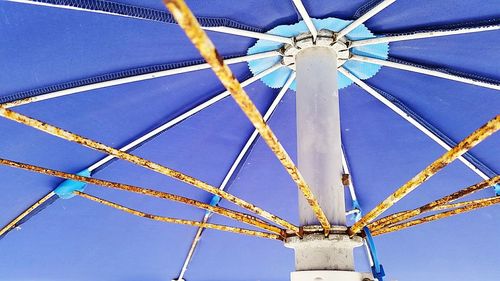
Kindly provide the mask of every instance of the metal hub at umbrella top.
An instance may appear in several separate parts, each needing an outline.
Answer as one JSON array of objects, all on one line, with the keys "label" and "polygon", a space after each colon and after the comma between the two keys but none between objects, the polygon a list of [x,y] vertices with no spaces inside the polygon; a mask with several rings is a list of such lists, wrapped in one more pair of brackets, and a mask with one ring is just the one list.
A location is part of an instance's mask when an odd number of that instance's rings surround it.
[{"label": "metal hub at umbrella top", "polygon": [[[268,40],[264,38],[260,39],[246,51],[248,55],[258,54],[263,52],[276,51],[277,56],[269,57],[248,61],[249,68],[254,75],[258,75],[277,64],[286,67],[265,75],[259,79],[270,88],[282,88],[290,74],[296,71],[297,54],[304,50],[315,47],[323,47],[330,50],[336,55],[337,65],[336,69],[340,72],[343,67],[361,79],[368,79],[377,74],[381,67],[376,64],[353,60],[358,54],[385,61],[389,54],[389,45],[385,42],[364,46],[354,46],[355,41],[374,38],[375,36],[364,24],[332,17],[319,19],[313,18],[309,20],[317,27],[314,31],[308,30],[306,19],[290,25],[279,25],[266,32],[264,36],[272,36],[287,39],[277,42]],[[337,88],[342,89],[352,84],[352,80],[341,73],[337,76],[338,81]],[[296,83],[294,81],[290,86],[291,90],[296,90]]]},{"label": "metal hub at umbrella top", "polygon": [[310,32],[300,34],[293,38],[293,44],[285,44],[280,51],[283,54],[282,63],[293,70],[296,70],[296,55],[302,50],[313,47],[324,47],[329,49],[336,53],[337,61],[337,69],[341,66],[349,59],[350,53],[348,46],[349,42],[345,37],[338,37],[336,33],[329,30],[323,29],[318,32],[316,40]]}]

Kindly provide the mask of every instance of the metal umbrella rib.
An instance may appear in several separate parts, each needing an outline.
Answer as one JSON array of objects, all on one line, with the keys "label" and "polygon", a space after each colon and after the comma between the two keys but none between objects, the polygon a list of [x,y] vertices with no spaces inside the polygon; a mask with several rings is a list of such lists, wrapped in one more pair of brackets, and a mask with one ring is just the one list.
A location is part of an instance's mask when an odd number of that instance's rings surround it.
[{"label": "metal umbrella rib", "polygon": [[413,220],[406,222],[383,228],[375,230],[372,234],[375,236],[401,230],[421,224],[445,218],[459,214],[490,206],[500,203],[500,196],[493,197],[480,199],[458,203],[456,206],[461,206],[457,208],[449,211],[442,212],[434,215],[427,216],[423,218]]},{"label": "metal umbrella rib", "polygon": [[[417,66],[412,63],[408,62],[402,63],[388,60],[384,60],[357,55],[353,55],[350,59],[358,61],[370,63],[413,72],[437,77],[454,81],[465,83],[482,87],[496,90],[500,90],[500,84],[492,83],[460,76],[447,73],[440,71],[434,70],[421,66]],[[402,62],[404,61],[398,60]]]},{"label": "metal umbrella rib", "polygon": [[[62,90],[25,98],[1,104],[3,107],[8,108],[45,100],[79,93],[88,91],[135,82],[158,78],[201,70],[209,69],[210,65],[206,63],[159,71],[122,78],[110,80]],[[281,55],[276,51],[270,51],[268,52],[260,53],[232,58],[227,59],[228,64],[234,64],[256,60]]]},{"label": "metal umbrella rib", "polygon": [[203,223],[196,221],[175,218],[155,215],[149,214],[117,204],[113,202],[87,194],[82,192],[76,191],[76,194],[79,196],[101,204],[109,206],[114,208],[137,216],[162,222],[178,224],[209,228],[218,230],[225,231],[253,236],[278,240],[282,240],[281,236],[277,234],[262,232],[258,231],[223,225],[207,223]]},{"label": "metal umbrella rib", "polygon": [[242,213],[216,206],[208,204],[188,198],[168,193],[150,189],[119,183],[98,179],[71,174],[55,170],[19,162],[9,160],[0,158],[0,164],[52,176],[63,178],[101,186],[109,188],[121,190],[168,200],[177,202],[189,205],[216,213],[242,222],[280,234],[282,233],[282,229],[271,225],[255,217]]},{"label": "metal umbrella rib", "polygon": [[253,38],[257,39],[261,39],[270,41],[282,43],[289,44],[293,43],[292,39],[287,37],[284,37],[266,33],[262,33],[244,30],[227,27],[221,26],[217,27],[202,27],[204,30],[222,33],[227,34]]},{"label": "metal umbrella rib", "polygon": [[360,25],[368,20],[390,5],[394,3],[396,0],[385,0],[380,3],[367,12],[357,19],[344,28],[338,32],[337,37],[341,38],[345,36],[350,32]]},{"label": "metal umbrella rib", "polygon": [[92,140],[83,137],[21,114],[4,108],[0,105],[0,115],[17,122],[24,124],[55,136],[64,139],[78,143],[82,145],[114,156],[121,159],[138,165],[143,167],[179,180],[221,197],[246,209],[255,213],[288,229],[294,230],[294,232],[298,232],[298,227],[256,206],[219,189],[204,182],[182,173],[142,158],[116,149]]},{"label": "metal umbrella rib", "polygon": [[[225,190],[229,183],[231,178],[238,172],[237,169],[241,164],[244,158],[249,152],[251,148],[252,144],[254,144],[259,135],[257,130],[254,130],[250,137],[247,141],[235,160],[232,165],[230,169],[224,178],[219,188],[222,190]],[[296,74],[292,72],[282,88],[267,110],[263,118],[267,122],[270,118],[277,107],[279,103],[288,90],[290,86],[295,79]],[[202,235],[203,231],[203,227],[200,227],[196,233],[194,237],[185,259],[177,280],[181,280],[183,279],[189,263],[191,260],[195,250]],[[205,223],[209,220],[212,214],[208,211],[204,216],[202,222]]]},{"label": "metal umbrella rib", "polygon": [[[226,264],[224,271],[245,279],[275,279],[286,270],[286,254],[267,247],[266,242],[217,232],[198,254],[200,239],[211,234],[210,229],[281,241],[295,252],[295,271],[290,274],[291,280],[385,280],[385,273],[377,253],[373,237],[490,206],[500,204],[500,196],[478,199],[465,197],[491,187],[500,195],[500,179],[495,164],[487,159],[499,149],[488,140],[475,152],[474,147],[500,130],[500,115],[494,110],[498,101],[493,97],[500,88],[500,81],[490,76],[495,43],[500,21],[490,17],[495,0],[467,2],[459,7],[474,7],[474,11],[457,10],[453,13],[438,13],[451,3],[435,3],[412,9],[410,4],[392,5],[396,0],[369,0],[359,7],[352,3],[327,4],[295,0],[264,5],[258,1],[233,4],[190,3],[185,0],[163,0],[166,9],[159,3],[136,4],[116,0],[7,0],[0,9],[9,11],[0,22],[0,30],[16,35],[5,46],[5,54],[20,58],[12,63],[9,59],[4,70],[12,72],[12,83],[6,78],[5,93],[0,99],[0,116],[57,137],[105,154],[78,174],[31,165],[41,159],[81,166],[80,151],[73,154],[54,153],[60,160],[49,158],[54,150],[42,151],[18,141],[24,130],[7,121],[0,165],[67,179],[40,199],[24,188],[7,167],[7,197],[23,200],[13,204],[14,218],[7,212],[7,224],[0,228],[0,239],[60,198],[76,196],[86,200],[66,201],[92,208],[91,214],[110,214],[107,208],[97,208],[90,201],[142,218],[171,224],[165,233],[145,232],[148,220],[137,219],[129,233],[109,235],[101,242],[87,235],[96,251],[105,250],[111,258],[102,255],[87,265],[96,267],[109,260],[115,262],[121,258],[112,242],[123,242],[138,235],[142,245],[128,245],[146,261],[122,260],[128,265],[123,270],[107,273],[102,269],[80,273],[76,278],[93,279],[98,276],[114,279],[128,277],[140,266],[156,267],[147,273],[179,280],[205,278],[203,268]],[[429,101],[413,99],[411,105],[365,81],[376,75],[382,67],[391,67],[400,80],[420,74],[439,88],[455,85],[453,97],[436,91],[436,98],[450,106],[446,110],[465,114],[476,89],[487,100],[475,109],[482,112],[461,120],[464,127],[476,127],[488,118],[493,118],[460,141],[451,136],[462,134],[445,112],[428,116],[416,113],[432,111]],[[29,274],[49,275],[40,268],[22,273],[15,259],[24,259],[10,239],[37,239],[65,228],[58,243],[74,242],[79,229],[65,227],[75,222],[81,227],[112,233],[133,218],[119,213],[112,225],[101,215],[80,218],[83,208],[62,210],[74,215],[39,233],[23,232],[21,236],[10,235],[3,241],[11,254],[5,261],[8,279],[27,278]],[[477,41],[459,50],[480,48],[489,62],[464,55],[460,58],[464,63],[477,65],[485,75],[459,71],[450,64],[459,53],[447,52],[440,55],[442,64],[416,63],[398,57],[412,57],[405,52],[422,49],[419,43],[411,48],[393,48],[392,43],[444,37],[433,41],[447,48],[460,43],[470,33]],[[438,199],[431,198],[404,211],[386,212],[394,205],[451,163],[457,159],[483,180],[474,184],[468,183],[469,174],[443,174],[454,182],[465,181],[459,190]],[[443,148],[442,155],[424,168],[418,166],[413,177],[402,184],[397,177],[378,173],[373,167],[398,162],[399,149],[414,147],[429,155],[415,128]],[[123,167],[117,172],[127,179],[120,183],[96,178],[99,172],[118,160],[123,160],[178,180],[179,192],[190,192],[182,182],[212,194],[210,202],[148,188],[155,179],[134,175],[134,166]],[[146,147],[146,142],[231,95],[253,126],[248,136],[237,128],[245,128],[245,119],[233,118],[233,104],[219,104],[221,110],[208,110],[196,119],[164,136],[169,143],[168,154],[156,153],[157,157],[169,157],[171,167],[131,154],[141,146],[143,153],[168,152],[156,142]],[[132,193],[156,198],[147,203],[154,210],[163,204],[181,207],[166,215],[98,196],[85,183],[118,190],[116,196]],[[128,110],[122,106],[131,106],[128,91],[147,86],[156,87],[153,98],[161,91],[179,91],[175,101],[136,100],[145,103]],[[205,74],[210,68],[225,87],[194,102],[190,94],[215,81],[188,80],[190,75]],[[63,129],[71,122],[86,122],[98,119],[107,121],[87,128],[89,137],[108,130],[111,146]],[[66,109],[64,100],[36,103],[84,92],[93,95],[104,104],[113,104],[112,108],[104,109],[85,102]],[[259,149],[251,153],[260,136],[288,174],[275,174],[276,162],[261,163],[265,157]],[[279,103],[283,109],[272,123],[286,127],[295,116],[297,132],[287,131],[278,139],[268,122]],[[123,146],[117,130],[128,130],[128,123],[116,121],[136,122],[133,126],[151,126]],[[371,273],[357,271],[353,250],[365,244]],[[383,132],[398,132],[397,144],[380,158],[374,149],[388,149]],[[252,192],[258,206],[271,200],[280,217],[243,199],[245,192]],[[492,222],[490,215],[467,222],[467,229],[479,229]],[[299,192],[297,210],[290,209],[290,177]],[[398,188],[388,191],[389,197],[374,203],[372,194],[387,191],[387,182],[396,182]],[[78,244],[82,249],[74,248],[70,258],[90,259],[83,242]],[[418,165],[418,161],[407,161],[391,168],[397,174]],[[115,68],[119,71],[81,77],[81,71]],[[388,257],[386,265],[394,270],[390,277],[396,277],[401,260]],[[186,241],[185,229],[172,224],[196,226],[193,241]],[[185,54],[194,45],[199,52],[198,59],[184,62]],[[174,113],[153,126],[148,120],[164,114],[163,108]],[[48,253],[45,260],[58,259],[43,242],[35,250]],[[211,221],[214,213],[245,224],[219,222]],[[249,97],[244,87],[261,80],[251,87],[266,95]],[[158,54],[165,54],[173,62],[149,64]],[[342,95],[354,90],[352,83],[372,96]],[[394,84],[406,96],[418,94],[418,90]],[[124,100],[116,102],[105,91],[120,90]],[[233,182],[246,189],[241,196],[229,192]],[[194,219],[186,215],[191,207],[202,209]],[[199,129],[217,132],[217,137],[205,134],[192,136]],[[291,101],[280,102],[291,88],[296,94]],[[489,243],[483,242],[463,249],[473,252]],[[431,18],[439,17],[439,26],[421,19],[427,15]],[[292,211],[298,211],[298,225],[288,220]],[[184,263],[163,262],[165,253]],[[376,99],[405,120],[401,124],[396,116],[370,97]],[[297,151],[288,151],[281,145],[295,142]],[[59,127],[42,121],[61,117]],[[229,239],[234,239],[235,247],[221,251]],[[215,271],[211,275],[219,281],[228,276]],[[231,55],[221,56],[211,39],[220,47]],[[222,199],[238,206],[220,207]],[[25,112],[37,110],[40,120]],[[436,181],[429,181],[428,186],[443,188]],[[16,110],[11,108],[32,103],[38,104]],[[74,62],[71,69],[65,70],[68,59]],[[350,168],[355,172],[358,185],[354,184]],[[250,259],[251,267],[238,268]],[[34,186],[46,179],[35,177]],[[217,261],[205,255],[217,253]],[[460,82],[482,88],[466,86],[448,81]],[[239,82],[232,69],[244,78]],[[450,242],[460,243],[459,238],[451,237]],[[32,37],[27,31],[41,31]],[[184,171],[198,171],[192,177]],[[130,181],[144,182],[133,185],[124,183]],[[465,256],[455,263],[468,262]],[[352,199],[352,209],[344,208]],[[437,264],[429,272],[441,270]],[[375,207],[369,211],[362,203]],[[396,17],[404,15],[403,23]]]},{"label": "metal umbrella rib", "polygon": [[[453,143],[448,143],[440,137],[440,136],[433,132],[426,126],[416,118],[412,117],[407,110],[405,110],[392,102],[381,94],[374,88],[365,82],[358,78],[346,69],[342,67],[338,69],[339,71],[372,96],[384,104],[407,121],[413,125],[434,141],[439,145],[448,151],[452,149]],[[474,163],[463,156],[460,156],[458,159],[466,165],[470,169],[479,176],[484,179],[489,179],[489,176]],[[480,163],[482,166],[486,166],[484,164]],[[487,166],[487,170],[491,170]]]},{"label": "metal umbrella rib", "polygon": [[292,0],[293,3],[297,9],[300,16],[301,16],[305,23],[314,40],[316,39],[318,32],[317,28],[316,28],[303,3],[302,0]]},{"label": "metal umbrella rib", "polygon": [[500,129],[500,116],[499,114],[487,123],[475,131],[459,143],[449,151],[444,154],[428,166],[409,181],[403,185],[364,216],[350,228],[350,234],[353,235],[359,232],[362,228],[366,226],[377,217],[424,182],[461,155]]},{"label": "metal umbrella rib", "polygon": [[186,34],[201,54],[212,67],[213,70],[224,86],[228,89],[235,100],[259,132],[262,137],[281,162],[306,198],[325,231],[327,235],[331,227],[326,216],[311,191],[307,184],[288,154],[279,142],[277,138],[263,119],[260,113],[234,76],[229,68],[224,62],[216,50],[213,44],[202,29],[190,10],[183,1],[175,0],[164,0],[165,4]]},{"label": "metal umbrella rib", "polygon": [[[453,206],[444,204],[455,201],[466,196],[474,193],[494,185],[500,183],[500,177],[498,175],[490,179],[485,180],[479,183],[458,191],[415,209],[396,213],[385,217],[378,220],[368,225],[370,229],[375,231],[388,226],[396,224],[403,221],[414,217],[426,212],[437,210],[439,210],[442,208],[453,208]],[[463,204],[462,202],[457,204]]]},{"label": "metal umbrella rib", "polygon": [[[129,151],[174,126],[191,116],[208,107],[225,98],[230,95],[228,91],[225,91],[221,93],[203,103],[192,108],[165,123],[149,132],[143,135],[119,149],[121,151]],[[12,228],[20,221],[38,208],[44,202],[55,196],[55,192],[51,191],[12,220],[4,227],[4,231],[0,232],[0,236],[4,233]],[[274,66],[242,82],[241,81],[242,86],[246,86],[269,74],[278,69],[283,65],[278,64]],[[87,168],[91,173],[100,168],[117,157],[109,155],[89,166]]]},{"label": "metal umbrella rib", "polygon": [[3,227],[0,230],[0,237],[16,226],[17,222],[18,223],[43,204],[52,198],[56,194],[52,191],[47,194],[38,200],[32,205],[17,216],[7,224]]},{"label": "metal umbrella rib", "polygon": [[411,40],[440,37],[446,36],[466,34],[498,30],[500,29],[500,25],[496,24],[492,25],[486,25],[474,27],[468,27],[449,29],[438,29],[430,31],[422,31],[408,32],[401,34],[383,36],[375,38],[352,41],[349,46],[349,48],[359,47],[364,46],[383,43],[397,42]]},{"label": "metal umbrella rib", "polygon": [[[115,3],[113,1],[113,6],[118,6],[118,9],[114,9],[110,7],[106,7],[106,4],[97,0],[93,5],[76,1],[67,2],[61,1],[58,3],[54,3],[48,0],[39,1],[35,0],[8,0],[6,1],[17,3],[55,8],[73,10],[106,15],[124,17],[142,20],[151,20],[170,23],[174,23],[167,20],[172,17],[169,15],[165,15],[163,11],[154,10],[130,5]],[[258,39],[262,39],[280,43],[292,43],[291,38],[290,38],[249,30],[250,29],[256,30],[256,28],[249,28],[240,24],[242,27],[238,28],[233,26],[229,26],[213,24],[213,22],[219,22],[222,20],[215,18],[202,18],[199,20],[205,20],[210,25],[205,25],[200,28],[209,31]],[[145,15],[146,13],[151,14],[155,14],[155,16],[149,17]],[[127,10],[135,10],[135,12],[123,12]]]}]

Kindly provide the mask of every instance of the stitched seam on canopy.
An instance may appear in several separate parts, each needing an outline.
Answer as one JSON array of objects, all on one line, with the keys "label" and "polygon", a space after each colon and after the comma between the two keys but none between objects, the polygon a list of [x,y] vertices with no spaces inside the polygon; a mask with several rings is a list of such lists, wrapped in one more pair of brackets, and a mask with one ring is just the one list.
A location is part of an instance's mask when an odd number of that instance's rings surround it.
[{"label": "stitched seam on canopy", "polygon": [[356,10],[355,14],[353,16],[354,19],[357,19],[365,14],[370,10],[385,0],[370,0],[368,1]]},{"label": "stitched seam on canopy", "polygon": [[[35,2],[58,5],[78,8],[95,11],[99,11],[117,14],[141,19],[161,22],[174,24],[178,24],[173,18],[171,14],[166,11],[120,3],[103,0],[30,0]],[[196,17],[202,26],[207,27],[211,27],[222,26],[247,30],[257,32],[263,32],[262,29],[243,24],[231,19],[214,17]]]},{"label": "stitched seam on canopy", "polygon": [[442,25],[436,26],[428,26],[420,27],[416,30],[413,30],[397,32],[398,31],[386,33],[382,35],[377,34],[377,37],[386,36],[399,36],[417,34],[421,32],[426,32],[433,31],[437,32],[442,31],[458,30],[462,29],[475,28],[494,26],[500,24],[500,19],[494,18],[496,19],[488,19],[477,21],[462,22]]},{"label": "stitched seam on canopy", "polygon": [[[115,72],[109,73],[82,79],[66,82],[44,87],[23,91],[5,96],[0,97],[0,103],[5,103],[49,93],[88,85],[118,79],[135,76],[156,72],[162,71],[205,63],[203,59],[196,60],[154,65],[136,68]],[[225,59],[239,57],[236,55],[232,56],[225,56]]]}]

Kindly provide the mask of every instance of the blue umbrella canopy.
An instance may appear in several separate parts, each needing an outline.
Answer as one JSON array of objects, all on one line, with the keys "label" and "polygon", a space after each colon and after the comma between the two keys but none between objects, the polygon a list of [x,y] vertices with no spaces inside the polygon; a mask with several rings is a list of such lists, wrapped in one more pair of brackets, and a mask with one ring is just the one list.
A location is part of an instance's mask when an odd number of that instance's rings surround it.
[{"label": "blue umbrella canopy", "polygon": [[[160,1],[18,0],[0,2],[0,68],[0,103],[11,110],[110,146],[166,166],[224,190],[298,225],[297,187],[246,117]],[[462,139],[500,113],[499,22],[499,1],[407,1],[401,0],[383,9],[346,35],[356,44],[339,75],[342,142],[358,201],[346,198],[348,209],[359,207],[366,213]],[[164,223],[126,214],[78,196],[62,200],[61,179],[1,165],[0,225],[5,225],[0,238],[0,280],[171,280],[181,276],[190,280],[286,280],[294,269],[293,252],[278,241],[208,229],[204,230],[191,260],[184,267],[197,227]],[[308,16],[316,26],[337,32],[384,1],[303,1],[307,15],[291,1],[191,1],[187,3],[253,101],[292,158],[296,158],[295,91],[290,67],[272,66],[282,61],[277,51],[287,39],[308,30]],[[496,260],[500,250],[498,205],[373,238],[389,280],[456,280],[497,279],[500,275]],[[107,155],[4,118],[0,120],[0,158],[67,172],[162,191],[242,212],[248,211],[183,182],[116,158],[100,162]],[[389,210],[388,214],[414,208],[496,175],[499,170],[500,136],[496,133],[468,152],[461,161],[453,162]],[[201,221],[212,213],[183,204],[88,184],[84,192],[149,214]],[[256,228],[213,214],[209,223],[252,229]],[[363,248],[356,249],[357,271],[371,271]],[[20,221],[8,224],[44,195],[47,200],[35,208]],[[494,187],[476,193],[466,200],[495,197]],[[230,30],[247,31],[245,36],[230,34]],[[84,186],[75,182],[65,182],[71,188]],[[254,33],[276,36],[270,40]]]}]

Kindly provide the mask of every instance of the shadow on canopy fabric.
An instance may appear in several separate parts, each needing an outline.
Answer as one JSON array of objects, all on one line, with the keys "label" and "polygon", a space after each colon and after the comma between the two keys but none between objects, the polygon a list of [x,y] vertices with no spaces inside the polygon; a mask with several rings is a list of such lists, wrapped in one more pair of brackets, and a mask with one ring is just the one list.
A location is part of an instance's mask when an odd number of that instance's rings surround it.
[{"label": "shadow on canopy fabric", "polygon": [[[201,57],[159,1],[33,1],[68,5],[79,10],[4,1],[0,2],[0,33],[4,39],[0,47],[0,103],[80,86],[203,63]],[[162,224],[118,212],[78,197],[67,200],[50,199],[0,237],[0,280],[169,280],[178,277],[197,229],[187,226]],[[121,147],[170,120],[225,91],[209,68],[197,71],[93,89],[84,92],[13,107],[16,111],[117,148]],[[340,91],[342,138],[360,204],[367,212],[446,150],[357,85],[350,85]],[[494,206],[460,216],[377,237],[375,241],[389,280],[496,280],[500,274],[496,261],[500,247],[497,242],[499,206]],[[133,146],[133,154],[175,169],[219,187],[254,129],[231,98],[222,99],[159,133],[146,142]],[[465,137],[500,112],[500,96],[497,90],[383,66],[374,76],[364,81],[451,146]],[[287,280],[293,268],[293,252],[277,241],[238,235],[207,229],[184,276],[189,280]],[[500,78],[499,30],[424,39],[389,42],[389,62],[408,62],[497,85]],[[375,35],[388,37],[418,31],[467,28],[499,25],[500,2],[493,0],[443,1],[407,1],[399,0],[363,24]],[[252,145],[226,186],[226,191],[297,224],[297,190],[289,176],[259,137]],[[0,157],[64,171],[75,173],[102,159],[105,155],[2,118],[0,122]],[[226,26],[259,33],[301,21],[291,1],[223,1],[187,1],[204,27]],[[59,185],[62,180],[1,166],[0,225],[6,225],[29,206]],[[92,176],[172,193],[209,203],[213,195],[126,162],[112,160],[94,171]],[[483,180],[460,161],[456,161],[428,181],[419,189],[393,207],[392,213],[412,208]],[[206,213],[201,209],[88,185],[85,192],[146,212],[200,221]],[[296,156],[295,91],[288,90],[268,122],[294,160]],[[312,18],[357,19],[380,1],[311,1],[302,1]],[[489,178],[500,171],[500,135],[495,134],[464,156]],[[224,58],[237,58],[246,55],[257,39],[209,31],[209,35]],[[257,80],[244,88],[262,113],[268,109],[279,92]],[[246,61],[230,65],[240,82],[253,75]],[[363,249],[356,249],[358,270],[370,271]],[[214,215],[210,223],[249,227]],[[472,198],[491,197],[495,192],[490,188],[477,193]],[[235,209],[233,205],[222,199],[219,206]]]}]

